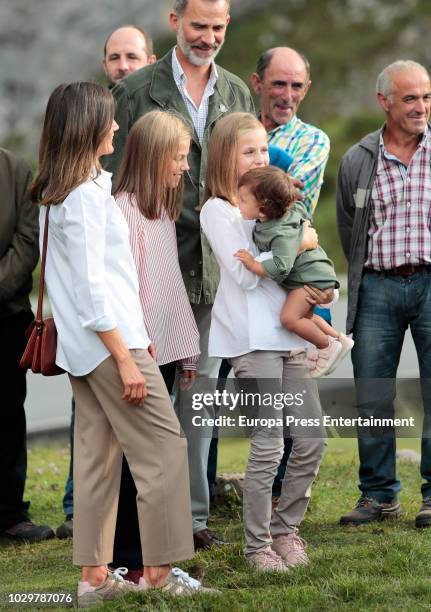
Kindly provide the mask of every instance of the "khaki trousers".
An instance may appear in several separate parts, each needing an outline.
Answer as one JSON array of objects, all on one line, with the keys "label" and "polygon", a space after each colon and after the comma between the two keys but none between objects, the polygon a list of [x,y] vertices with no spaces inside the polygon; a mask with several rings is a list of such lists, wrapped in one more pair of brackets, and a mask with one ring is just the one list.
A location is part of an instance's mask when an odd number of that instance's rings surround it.
[{"label": "khaki trousers", "polygon": [[74,474],[74,517],[73,560],[76,565],[94,566],[107,564],[112,561],[123,451],[126,457],[137,488],[137,503],[143,560],[144,565],[156,566],[190,558],[194,555],[191,514],[186,440],[181,434],[179,425],[158,367],[146,350],[130,350],[136,363],[146,379],[148,395],[142,406],[135,406],[122,400],[123,386],[114,360],[110,356],[88,375],[81,377],[70,376],[73,392],[76,402]]},{"label": "khaki trousers", "polygon": [[257,424],[252,430],[249,455],[244,484],[243,514],[246,543],[245,555],[251,554],[270,545],[273,537],[297,531],[306,511],[311,494],[311,486],[318,472],[326,443],[325,429],[321,426],[304,427],[291,425],[289,429],[293,440],[292,450],[287,465],[278,507],[271,519],[271,497],[273,480],[283,453],[285,428],[281,426],[258,426],[266,418],[281,418],[285,424],[286,416],[311,419],[320,424],[322,415],[316,382],[309,377],[305,351],[276,352],[272,351],[255,351],[230,360],[242,391],[256,391],[261,399],[279,393],[299,393],[302,401],[292,403],[279,411],[265,405],[255,406],[255,410],[241,408],[243,412],[251,415]]}]

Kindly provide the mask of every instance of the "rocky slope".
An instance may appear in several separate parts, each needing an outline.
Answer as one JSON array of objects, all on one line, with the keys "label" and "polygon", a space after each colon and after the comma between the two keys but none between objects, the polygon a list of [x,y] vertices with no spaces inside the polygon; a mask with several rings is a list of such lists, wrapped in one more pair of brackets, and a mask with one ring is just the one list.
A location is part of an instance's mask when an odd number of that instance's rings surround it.
[{"label": "rocky slope", "polygon": [[[103,45],[107,35],[114,29],[122,24],[135,23],[147,28],[155,37],[166,32],[168,12],[171,4],[166,0],[80,0],[0,0],[0,144],[15,149],[29,157],[34,157],[41,117],[49,94],[56,85],[65,81],[97,78],[100,73]],[[254,4],[255,0],[237,0],[232,9],[238,13]]]},{"label": "rocky slope", "polygon": [[[265,48],[277,45],[289,45],[304,51],[311,61],[313,86],[301,108],[301,117],[324,127],[330,132],[334,159],[338,159],[337,147],[341,151],[360,134],[369,131],[368,121],[373,112],[378,118],[371,117],[372,128],[381,120],[374,96],[375,78],[384,65],[401,57],[415,59],[431,67],[431,52],[427,42],[431,24],[431,0],[232,0],[232,13],[235,17],[230,25],[226,44],[220,56],[220,63],[246,80],[255,68],[256,59]],[[6,146],[24,155],[31,160],[35,160],[41,120],[48,95],[57,84],[69,80],[100,78],[103,45],[107,35],[118,26],[127,23],[135,23],[147,27],[156,39],[156,51],[160,54],[166,49],[167,17],[172,0],[56,0],[0,0],[0,146]]]}]

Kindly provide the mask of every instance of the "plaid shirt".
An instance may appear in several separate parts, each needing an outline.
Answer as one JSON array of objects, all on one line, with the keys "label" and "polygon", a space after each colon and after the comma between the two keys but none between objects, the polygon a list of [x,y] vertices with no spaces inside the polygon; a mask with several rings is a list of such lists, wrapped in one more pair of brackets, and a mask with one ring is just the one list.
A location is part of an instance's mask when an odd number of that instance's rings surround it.
[{"label": "plaid shirt", "polygon": [[283,149],[294,158],[289,168],[290,175],[301,180],[304,184],[304,203],[310,216],[316,207],[323,181],[323,175],[329,154],[330,144],[328,136],[321,130],[309,124],[303,122],[295,115],[290,122],[276,128],[268,133],[268,142]]},{"label": "plaid shirt", "polygon": [[370,219],[368,233],[368,256],[365,267],[377,270],[389,270],[407,264],[431,264],[431,136],[428,128],[407,167],[397,157],[386,150],[382,133],[380,137],[379,155],[376,176],[370,200]]},{"label": "plaid shirt", "polygon": [[192,121],[200,142],[202,144],[203,137],[208,113],[209,99],[214,92],[214,88],[218,77],[216,66],[214,62],[211,63],[211,72],[199,107],[198,109],[187,91],[187,78],[177,57],[176,47],[172,54],[172,70],[174,79],[184,101],[189,114]]}]

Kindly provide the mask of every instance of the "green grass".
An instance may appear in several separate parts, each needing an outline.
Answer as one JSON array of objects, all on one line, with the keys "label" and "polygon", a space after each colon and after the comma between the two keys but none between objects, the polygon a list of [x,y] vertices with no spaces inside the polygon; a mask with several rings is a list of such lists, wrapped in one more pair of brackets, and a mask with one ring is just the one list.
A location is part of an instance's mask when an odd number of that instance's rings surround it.
[{"label": "green grass", "polygon": [[[203,576],[206,584],[220,588],[223,592],[221,596],[197,596],[192,599],[175,600],[157,593],[128,598],[126,602],[113,602],[103,607],[107,610],[183,611],[292,610],[298,611],[347,610],[362,611],[431,610],[429,564],[431,553],[431,530],[416,530],[413,523],[420,501],[420,478],[417,464],[399,462],[399,474],[403,483],[401,498],[406,514],[402,520],[392,524],[384,523],[356,528],[342,528],[338,526],[339,515],[350,508],[358,496],[356,446],[354,440],[331,440],[318,478],[315,484],[312,500],[301,530],[301,535],[308,541],[311,564],[306,568],[292,570],[286,575],[261,575],[249,569],[243,561],[242,552],[243,541],[240,506],[225,508],[214,513],[210,526],[232,544],[222,549],[202,552],[182,566],[193,574]],[[16,545],[0,539],[0,591],[16,592],[38,590],[52,590],[75,591],[79,570],[73,567],[71,542],[54,540],[34,545]],[[29,468],[26,498],[32,500],[31,512],[35,520],[57,526],[62,520],[61,501],[68,462],[68,451],[64,447],[33,448],[29,455]],[[219,464],[219,472],[244,471],[248,445],[247,440],[230,439],[222,441]],[[418,440],[400,440],[400,447],[419,449]]]}]

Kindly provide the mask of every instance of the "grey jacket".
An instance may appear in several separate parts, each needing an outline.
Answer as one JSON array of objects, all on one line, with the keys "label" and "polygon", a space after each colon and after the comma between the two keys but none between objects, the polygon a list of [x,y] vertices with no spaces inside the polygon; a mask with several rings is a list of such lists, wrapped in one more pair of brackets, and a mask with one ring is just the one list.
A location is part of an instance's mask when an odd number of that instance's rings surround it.
[{"label": "grey jacket", "polygon": [[344,253],[348,262],[348,310],[346,326],[347,334],[353,330],[358,304],[360,286],[368,250],[369,208],[369,204],[377,168],[380,135],[382,128],[366,136],[358,143],[351,147],[343,157],[341,161],[338,175],[336,200],[337,204],[337,225]]},{"label": "grey jacket", "polygon": [[30,309],[29,294],[32,288],[32,272],[36,265],[39,258],[38,236],[39,232],[38,209],[29,199],[28,188],[32,173],[26,164],[4,149],[0,149],[0,309],[0,318],[3,319],[21,311]]}]

